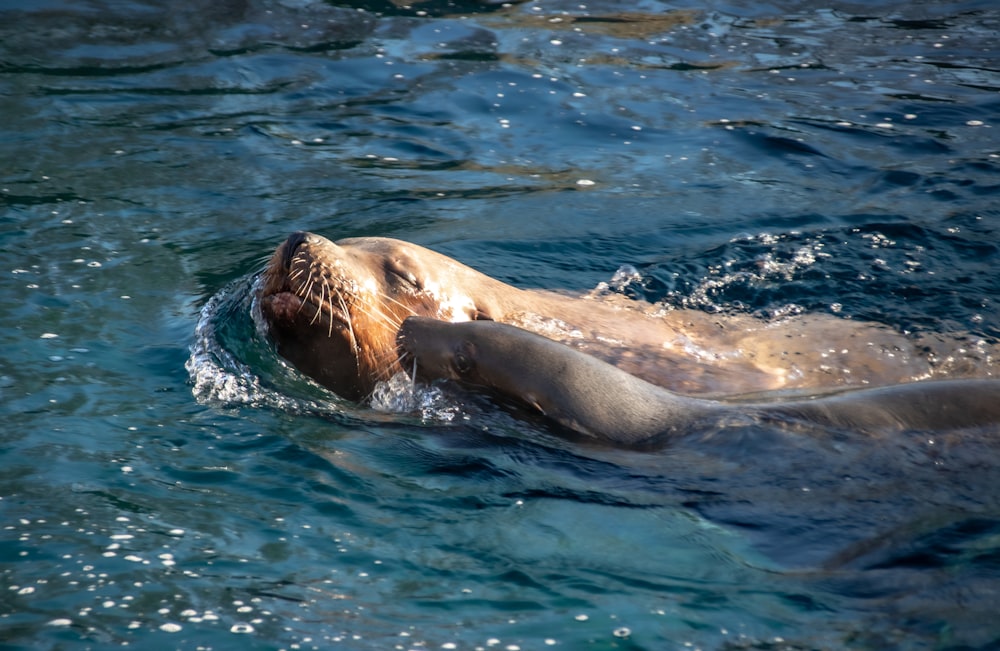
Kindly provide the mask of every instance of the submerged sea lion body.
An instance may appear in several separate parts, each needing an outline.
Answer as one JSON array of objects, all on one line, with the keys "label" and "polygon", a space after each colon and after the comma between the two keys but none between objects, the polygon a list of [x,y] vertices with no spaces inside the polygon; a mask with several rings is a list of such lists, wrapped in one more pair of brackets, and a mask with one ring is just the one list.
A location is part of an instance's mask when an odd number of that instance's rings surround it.
[{"label": "submerged sea lion body", "polygon": [[279,353],[304,373],[345,398],[359,400],[369,396],[377,382],[400,372],[394,338],[403,319],[416,314],[454,322],[487,319],[516,325],[570,345],[659,386],[694,395],[727,395],[776,390],[896,383],[940,375],[982,375],[990,373],[983,361],[990,353],[960,339],[908,337],[882,326],[823,315],[804,315],[773,322],[737,315],[711,315],[695,310],[669,310],[619,296],[571,297],[544,291],[517,289],[434,251],[402,241],[385,238],[352,238],[333,242],[315,234],[295,233],[278,247],[262,275],[256,295],[256,310]]},{"label": "submerged sea lion body", "polygon": [[1000,424],[1000,380],[941,380],[845,391],[815,398],[780,402],[733,403],[682,396],[644,381],[598,359],[528,331],[497,322],[453,323],[413,316],[403,322],[397,338],[405,363],[414,359],[418,376],[427,380],[450,379],[491,390],[533,408],[569,429],[613,445],[644,447],[668,442],[691,431],[711,429],[728,422],[768,422],[793,425],[817,425],[859,432],[938,431]]}]

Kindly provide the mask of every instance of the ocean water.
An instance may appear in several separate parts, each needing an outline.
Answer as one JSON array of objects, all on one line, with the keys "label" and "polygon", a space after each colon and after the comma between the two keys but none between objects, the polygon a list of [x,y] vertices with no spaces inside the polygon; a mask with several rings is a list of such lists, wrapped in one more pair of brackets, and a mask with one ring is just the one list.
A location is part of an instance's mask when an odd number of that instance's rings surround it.
[{"label": "ocean water", "polygon": [[911,333],[960,333],[973,344],[1000,339],[1000,94],[1000,12],[989,2],[820,3],[543,1],[518,3],[256,0],[176,2],[0,1],[0,641],[9,649],[987,649],[1000,643],[1000,431],[944,432],[932,437],[798,437],[757,428],[735,441],[679,445],[656,454],[597,450],[562,441],[547,424],[482,397],[443,386],[403,413],[346,403],[310,384],[281,362],[250,320],[249,290],[265,259],[291,231],[398,237],[429,246],[514,285],[586,293],[631,265],[639,276],[618,291],[664,305],[775,318],[808,311],[874,321]]}]

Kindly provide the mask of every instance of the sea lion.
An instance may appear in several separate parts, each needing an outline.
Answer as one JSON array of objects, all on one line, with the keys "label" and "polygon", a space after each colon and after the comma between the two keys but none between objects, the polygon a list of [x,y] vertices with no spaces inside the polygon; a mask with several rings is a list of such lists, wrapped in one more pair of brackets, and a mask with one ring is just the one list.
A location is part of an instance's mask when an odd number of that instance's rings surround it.
[{"label": "sea lion", "polygon": [[572,430],[602,442],[629,447],[648,447],[664,444],[691,431],[709,431],[727,423],[769,422],[784,425],[820,425],[854,432],[940,431],[1000,424],[1000,380],[940,380],[844,391],[809,399],[774,402],[733,403],[683,396],[642,380],[596,358],[526,330],[496,322],[451,323],[424,317],[412,317],[405,319],[396,337],[404,366],[414,362],[417,376],[425,380],[448,379],[488,389],[532,408]]},{"label": "sea lion", "polygon": [[712,315],[695,310],[666,308],[618,296],[578,297],[512,287],[441,254],[405,241],[374,237],[351,238],[333,242],[316,234],[297,232],[277,248],[257,284],[254,313],[283,357],[311,378],[347,399],[361,400],[369,396],[377,383],[402,370],[396,361],[395,334],[404,318],[416,314],[450,321],[491,320],[513,324],[566,343],[655,384],[687,394],[716,396],[785,389],[810,389],[843,385],[888,384],[940,375],[980,375],[990,373],[982,361],[991,352],[959,338],[905,336],[883,326],[824,315],[802,315],[772,322],[742,315]]}]

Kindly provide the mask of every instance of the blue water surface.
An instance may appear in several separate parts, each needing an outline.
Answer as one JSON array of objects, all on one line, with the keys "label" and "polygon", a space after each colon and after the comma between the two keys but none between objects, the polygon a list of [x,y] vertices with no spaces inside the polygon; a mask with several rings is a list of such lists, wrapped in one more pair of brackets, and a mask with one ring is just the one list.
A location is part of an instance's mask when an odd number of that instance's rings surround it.
[{"label": "blue water surface", "polygon": [[4,648],[277,649],[987,649],[1000,645],[1000,442],[995,431],[877,439],[798,437],[757,428],[736,441],[681,445],[656,454],[596,450],[564,441],[548,424],[483,397],[444,388],[405,412],[385,412],[341,401],[284,366],[250,319],[250,288],[265,259],[290,232],[392,236],[430,246],[511,284],[586,293],[629,264],[640,276],[619,291],[664,305],[773,318],[808,311],[876,321],[910,333],[959,333],[973,344],[1000,339],[1000,65],[1000,12],[992,2],[704,2],[543,0],[519,3],[267,0],[75,2],[13,0],[0,3],[0,621]]}]

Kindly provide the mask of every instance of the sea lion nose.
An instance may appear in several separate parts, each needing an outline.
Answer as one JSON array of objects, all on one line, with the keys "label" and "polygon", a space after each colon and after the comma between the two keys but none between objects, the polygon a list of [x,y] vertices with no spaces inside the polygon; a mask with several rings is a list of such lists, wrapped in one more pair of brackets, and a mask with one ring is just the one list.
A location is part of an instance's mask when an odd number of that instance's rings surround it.
[{"label": "sea lion nose", "polygon": [[410,338],[408,335],[408,327],[407,322],[414,318],[410,317],[404,320],[396,334],[395,342],[397,355],[401,363],[404,367],[412,363],[414,357],[407,348],[407,344]]},{"label": "sea lion nose", "polygon": [[290,270],[293,259],[298,247],[308,238],[308,233],[302,231],[298,231],[291,234],[287,239],[284,246],[283,265],[286,270]]}]

